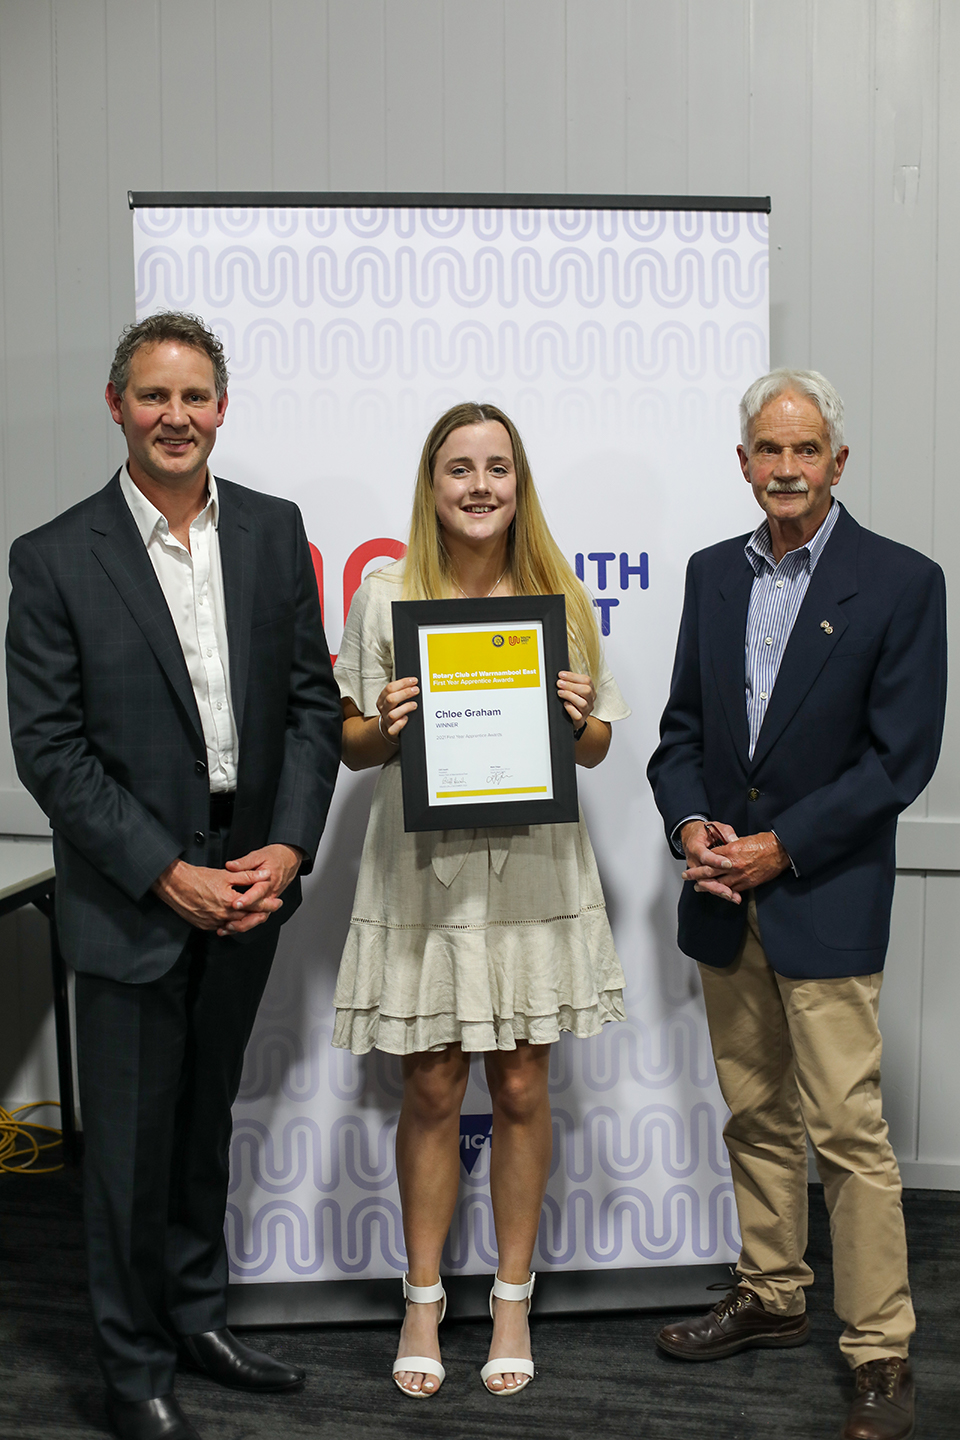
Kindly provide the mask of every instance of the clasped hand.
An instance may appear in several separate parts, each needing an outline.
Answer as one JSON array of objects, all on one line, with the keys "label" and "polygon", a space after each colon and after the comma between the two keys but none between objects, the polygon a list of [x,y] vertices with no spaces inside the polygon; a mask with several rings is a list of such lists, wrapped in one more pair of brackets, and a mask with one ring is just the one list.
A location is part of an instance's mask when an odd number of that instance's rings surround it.
[{"label": "clasped hand", "polygon": [[[696,891],[715,895],[740,905],[742,893],[774,878],[790,866],[789,856],[773,832],[764,832],[739,838],[732,827],[723,823],[695,820],[683,825],[680,838],[688,862],[682,878],[693,884]],[[713,837],[714,831],[723,844],[710,844]]]},{"label": "clasped hand", "polygon": [[[406,677],[388,682],[377,699],[378,721],[381,734],[398,744],[400,732],[406,726],[409,714],[418,707],[414,697],[420,693],[417,677]],[[590,675],[561,671],[558,675],[557,687],[559,697],[576,730],[581,727],[592,712],[596,701],[596,691]]]},{"label": "clasped hand", "polygon": [[296,875],[303,858],[299,849],[283,844],[274,844],[262,847],[242,857],[227,861],[223,870],[191,865],[180,859],[173,861],[156,880],[152,888],[174,911],[196,928],[223,936],[245,933],[263,923],[283,905],[280,896]]}]

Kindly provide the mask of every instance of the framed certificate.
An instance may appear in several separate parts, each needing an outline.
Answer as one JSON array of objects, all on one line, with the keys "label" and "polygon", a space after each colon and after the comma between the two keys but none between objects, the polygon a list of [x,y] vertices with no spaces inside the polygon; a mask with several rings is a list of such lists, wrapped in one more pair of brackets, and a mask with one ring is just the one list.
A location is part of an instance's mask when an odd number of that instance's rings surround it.
[{"label": "framed certificate", "polygon": [[421,694],[400,736],[405,831],[578,821],[578,803],[572,726],[555,689],[558,671],[569,668],[564,596],[548,596],[394,602],[392,606],[396,676],[417,676]]}]

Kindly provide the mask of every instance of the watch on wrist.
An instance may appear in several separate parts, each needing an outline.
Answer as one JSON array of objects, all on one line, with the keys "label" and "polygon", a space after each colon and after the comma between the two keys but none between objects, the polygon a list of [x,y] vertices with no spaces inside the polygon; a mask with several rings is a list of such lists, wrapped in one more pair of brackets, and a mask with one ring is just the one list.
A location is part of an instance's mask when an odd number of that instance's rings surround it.
[{"label": "watch on wrist", "polygon": [[580,740],[587,728],[588,721],[585,719],[580,727],[573,732],[573,737],[575,742]]}]

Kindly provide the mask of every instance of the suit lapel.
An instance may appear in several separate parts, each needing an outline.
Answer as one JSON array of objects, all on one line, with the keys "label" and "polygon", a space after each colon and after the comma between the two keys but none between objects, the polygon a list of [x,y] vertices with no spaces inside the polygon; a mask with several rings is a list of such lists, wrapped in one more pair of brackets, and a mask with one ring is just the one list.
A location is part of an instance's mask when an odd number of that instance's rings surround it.
[{"label": "suit lapel", "polygon": [[250,637],[256,576],[256,544],[243,504],[230,484],[218,478],[219,520],[218,533],[225,602],[230,665],[231,695],[238,735],[242,733],[245,696],[249,669]]},{"label": "suit lapel", "polygon": [[741,554],[724,577],[718,589],[719,603],[711,619],[710,654],[718,692],[737,753],[741,758],[745,769],[748,763],[749,734],[746,713],[745,688],[745,639],[747,615],[754,573],[745,554]]},{"label": "suit lapel", "polygon": [[805,698],[849,623],[840,605],[857,592],[858,526],[844,510],[818,561],[785,650],[751,764],[754,770],[761,764]]},{"label": "suit lapel", "polygon": [[139,532],[120,489],[118,473],[103,492],[91,526],[94,532],[93,551],[130,611],[161,666],[201,744],[203,740],[201,724],[191,683],[177,633],[167,603]]}]

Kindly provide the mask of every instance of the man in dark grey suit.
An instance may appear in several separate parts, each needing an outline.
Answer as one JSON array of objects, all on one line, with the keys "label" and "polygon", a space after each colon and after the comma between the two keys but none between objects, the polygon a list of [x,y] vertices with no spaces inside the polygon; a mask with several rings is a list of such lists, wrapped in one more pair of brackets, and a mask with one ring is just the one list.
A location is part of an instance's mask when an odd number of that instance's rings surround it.
[{"label": "man in dark grey suit", "polygon": [[124,332],[105,397],[126,439],[129,459],[103,490],[15,543],[10,556],[12,591],[7,642],[10,718],[19,775],[52,821],[57,874],[57,913],[62,949],[75,970],[79,1068],[85,1140],[85,1212],[92,1304],[110,1421],[123,1440],[184,1440],[197,1435],[172,1396],[177,1358],[227,1385],[258,1391],[296,1388],[304,1372],[246,1348],[226,1328],[227,1260],[223,1235],[231,1119],[246,1044],[276,948],[280,925],[300,903],[300,881],[316,854],[339,764],[341,711],[322,626],[316,582],[299,512],[294,505],[212,477],[206,464],[227,408],[227,374],[220,342],[194,317],[171,313],[150,317]]}]

